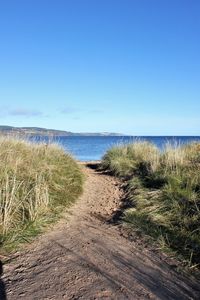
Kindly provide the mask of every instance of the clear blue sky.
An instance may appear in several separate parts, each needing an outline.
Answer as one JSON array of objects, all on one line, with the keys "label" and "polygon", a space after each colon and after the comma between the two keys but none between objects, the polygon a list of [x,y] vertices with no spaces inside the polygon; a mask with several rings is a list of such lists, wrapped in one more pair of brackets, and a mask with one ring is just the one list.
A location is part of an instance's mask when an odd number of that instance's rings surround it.
[{"label": "clear blue sky", "polygon": [[109,131],[137,135],[200,135],[200,0],[194,0],[12,0],[0,1],[0,124],[19,126],[36,126],[82,132]]}]

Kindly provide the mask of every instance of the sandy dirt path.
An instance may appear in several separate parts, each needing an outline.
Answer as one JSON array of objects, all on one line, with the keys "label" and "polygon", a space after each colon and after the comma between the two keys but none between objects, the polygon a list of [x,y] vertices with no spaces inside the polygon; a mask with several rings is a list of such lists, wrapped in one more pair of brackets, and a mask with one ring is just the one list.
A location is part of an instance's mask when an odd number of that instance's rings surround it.
[{"label": "sandy dirt path", "polygon": [[119,187],[119,182],[113,177],[83,166],[87,178],[83,195],[70,210],[66,217],[53,227],[51,231],[39,237],[21,253],[18,258],[5,266],[3,280],[6,285],[7,300],[30,299],[135,299],[200,299],[200,290],[195,282],[177,273],[160,257],[145,246],[138,247],[138,242],[127,239],[120,231],[119,226],[109,221],[121,204],[122,192]]}]

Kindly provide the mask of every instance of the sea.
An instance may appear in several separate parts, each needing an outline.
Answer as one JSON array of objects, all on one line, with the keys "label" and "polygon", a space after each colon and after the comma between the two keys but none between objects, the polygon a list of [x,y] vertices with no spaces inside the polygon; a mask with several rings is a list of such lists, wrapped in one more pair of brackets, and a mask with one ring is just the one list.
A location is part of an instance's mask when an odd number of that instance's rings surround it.
[{"label": "sea", "polygon": [[76,159],[80,161],[97,161],[101,159],[108,149],[115,145],[119,145],[124,144],[131,143],[135,141],[146,141],[154,143],[162,152],[167,142],[173,145],[181,144],[179,145],[185,144],[196,141],[196,142],[200,142],[200,136],[139,136],[66,136],[50,137],[52,138],[42,136],[38,136],[33,138],[35,141],[40,142],[42,141],[47,142],[53,142],[58,143],[62,147],[63,147],[65,151],[69,153]]}]

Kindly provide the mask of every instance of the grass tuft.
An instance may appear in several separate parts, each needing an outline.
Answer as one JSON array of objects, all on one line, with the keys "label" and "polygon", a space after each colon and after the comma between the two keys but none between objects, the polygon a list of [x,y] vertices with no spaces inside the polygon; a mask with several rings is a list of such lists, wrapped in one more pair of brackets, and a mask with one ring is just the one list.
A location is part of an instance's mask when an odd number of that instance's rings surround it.
[{"label": "grass tuft", "polygon": [[132,202],[132,207],[124,212],[124,221],[135,226],[155,239],[164,247],[168,247],[177,253],[183,256],[188,262],[188,264],[200,264],[200,144],[196,143],[192,143],[184,146],[167,144],[163,152],[161,152],[152,144],[145,142],[135,142],[137,143],[111,148],[105,155],[102,162],[102,166],[128,182],[128,191],[129,197]]},{"label": "grass tuft", "polygon": [[64,152],[64,150],[55,144],[37,144],[15,138],[1,137],[0,140],[0,242],[1,250],[12,249],[21,241],[26,240],[40,232],[44,226],[50,222],[54,222],[62,211],[64,207],[75,201],[82,191],[83,176],[79,167],[72,157]]}]

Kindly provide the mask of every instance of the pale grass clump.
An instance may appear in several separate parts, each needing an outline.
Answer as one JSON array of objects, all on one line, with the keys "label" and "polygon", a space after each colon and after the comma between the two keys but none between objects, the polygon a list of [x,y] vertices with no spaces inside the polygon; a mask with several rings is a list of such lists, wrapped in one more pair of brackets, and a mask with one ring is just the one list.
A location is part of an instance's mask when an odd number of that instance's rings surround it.
[{"label": "pale grass clump", "polygon": [[181,168],[185,166],[188,162],[188,157],[187,153],[186,148],[177,143],[172,144],[167,142],[162,156],[161,157],[161,163],[166,173],[172,171],[176,172],[178,174]]},{"label": "pale grass clump", "polygon": [[16,236],[31,224],[39,223],[41,219],[48,218],[62,210],[62,207],[67,205],[78,197],[82,189],[82,174],[76,162],[58,146],[53,144],[48,144],[42,143],[38,144],[20,139],[8,137],[1,137],[0,140],[0,239],[2,244],[6,241],[7,237]]},{"label": "pale grass clump", "polygon": [[131,144],[123,145],[116,146],[110,149],[104,156],[102,160],[102,168],[109,168],[111,172],[117,175],[122,177],[131,176],[139,167],[147,169],[150,172],[154,172],[157,168],[159,164],[159,151],[156,146],[152,144],[145,141],[137,141]]},{"label": "pale grass clump", "polygon": [[175,144],[167,144],[161,153],[153,146],[143,142],[139,142],[133,144],[124,146],[124,150],[115,148],[108,151],[104,158],[108,170],[113,171],[112,167],[116,160],[121,162],[114,174],[119,175],[129,174],[129,176],[124,178],[127,183],[127,192],[129,200],[132,205],[131,209],[125,210],[124,219],[128,223],[154,238],[156,242],[161,242],[168,249],[175,251],[187,260],[189,265],[194,265],[200,267],[200,169],[200,143],[193,143],[185,145]]},{"label": "pale grass clump", "polygon": [[148,164],[149,170],[154,172],[158,168],[160,155],[159,151],[157,147],[151,143],[144,141],[138,141],[131,144],[127,145],[128,152],[130,153],[130,157],[134,160],[140,163],[144,163]]}]

